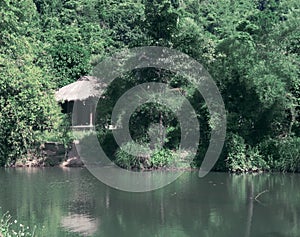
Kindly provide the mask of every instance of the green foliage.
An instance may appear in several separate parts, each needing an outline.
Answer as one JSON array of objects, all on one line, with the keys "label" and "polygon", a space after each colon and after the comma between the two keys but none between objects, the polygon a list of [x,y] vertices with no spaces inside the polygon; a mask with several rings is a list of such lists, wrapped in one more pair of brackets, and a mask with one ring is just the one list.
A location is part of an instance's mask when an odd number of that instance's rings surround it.
[{"label": "green foliage", "polygon": [[263,155],[268,158],[268,162],[272,170],[278,171],[289,172],[300,172],[300,137],[286,137],[288,138],[272,139],[267,139],[261,142],[260,149]]},{"label": "green foliage", "polygon": [[[129,142],[124,145],[119,149],[117,150],[115,163],[119,166],[123,168],[130,169],[136,169],[141,170],[146,169],[183,168],[190,168],[190,155],[188,151],[175,150],[171,150],[167,148],[157,148],[152,150],[144,143],[142,147],[137,143]],[[133,155],[137,153],[139,155]]]},{"label": "green foliage", "polygon": [[[54,99],[53,90],[75,81],[81,76],[89,73],[92,66],[108,55],[123,48],[147,45],[159,45],[174,48],[190,55],[206,67],[217,84],[224,100],[228,119],[228,132],[236,135],[228,137],[228,144],[222,155],[221,168],[225,159],[228,168],[233,171],[267,170],[298,171],[297,145],[300,134],[300,118],[299,15],[299,1],[295,0],[286,1],[218,0],[207,1],[189,0],[184,1],[162,0],[145,1],[137,0],[108,0],[104,1],[90,0],[1,0],[0,5],[0,159],[2,165],[27,155],[41,143],[46,140],[57,140],[67,144],[71,139],[65,122]],[[211,128],[217,123],[211,118],[202,96],[184,78],[160,69],[147,68],[134,71],[123,77],[109,88],[98,109],[97,127],[99,140],[105,151],[113,161],[117,146],[111,132],[104,129],[111,123],[111,114],[113,106],[123,93],[133,86],[148,81],[167,83],[172,87],[180,89],[194,107],[199,121],[201,133],[201,142],[194,164],[200,165],[209,142]],[[130,131],[134,140],[148,142],[153,133],[151,125],[156,124],[166,127],[166,137],[164,142],[161,130],[157,143],[164,143],[166,149],[173,150],[177,148],[180,142],[180,127],[172,111],[153,103],[147,103],[136,110],[130,120]],[[116,154],[117,159],[128,168],[132,167],[139,168],[164,165],[165,160],[171,159],[170,151],[162,149],[156,152],[154,164],[141,162],[143,157],[134,158],[125,154],[121,149]]]},{"label": "green foliage", "polygon": [[277,163],[276,166],[278,166],[281,171],[288,172],[286,171],[293,172],[299,172],[300,170],[300,138],[298,137],[291,137],[281,142],[279,151],[280,159]]},{"label": "green foliage", "polygon": [[141,45],[144,45],[146,40],[143,28],[140,26],[143,24],[145,16],[144,13],[144,7],[141,1],[135,1],[131,0],[123,1],[114,0],[110,0],[102,3],[99,7],[99,16],[102,26],[109,29],[108,32],[111,43],[110,48],[112,48],[111,46],[120,47],[127,47],[125,46],[133,47]]},{"label": "green foliage", "polygon": [[56,142],[60,144],[63,144],[65,148],[68,148],[73,140],[74,140],[74,137],[72,132],[70,128],[70,119],[69,117],[62,114],[60,114],[57,119],[56,121],[53,121],[52,128],[49,130],[41,131],[37,136],[38,140],[44,142]]},{"label": "green foliage", "polygon": [[[119,166],[123,168],[130,169],[140,169],[149,168],[151,164],[150,161],[150,148],[148,148],[144,143],[142,146],[138,144],[132,142],[132,143],[129,142],[122,146],[116,153],[116,158],[115,163]],[[133,154],[137,154],[138,155],[133,155]]]},{"label": "green foliage", "polygon": [[178,30],[177,26],[179,18],[179,13],[178,9],[179,5],[178,1],[162,0],[155,0],[151,1],[145,1],[145,26],[147,30],[147,34],[152,38],[152,44],[160,44],[171,46],[171,42]]},{"label": "green foliage", "polygon": [[152,168],[167,168],[171,166],[175,166],[175,161],[176,156],[173,152],[168,149],[160,149],[156,151],[155,151],[151,157],[151,164]]},{"label": "green foliage", "polygon": [[39,80],[44,76],[40,69],[29,64],[26,64],[21,67],[17,66],[14,61],[4,59],[1,61],[3,66],[0,72],[0,128],[0,155],[2,164],[6,163],[15,162],[16,159],[28,154],[41,142],[38,138],[39,133],[47,130],[51,131],[54,123],[58,121],[59,108],[54,99],[53,92],[47,83],[44,83]]},{"label": "green foliage", "polygon": [[254,172],[261,171],[269,169],[269,167],[260,152],[257,147],[252,148],[252,147],[246,145],[244,139],[238,135],[232,134],[228,140],[227,146],[228,152],[227,160],[227,165],[228,169],[232,172]]},{"label": "green foliage", "polygon": [[47,74],[46,68],[38,65],[37,55],[39,54],[40,44],[32,34],[37,24],[37,13],[34,3],[30,0],[24,1],[1,1],[2,6],[0,12],[6,24],[0,25],[0,63],[1,67],[0,74],[0,157],[0,164],[2,165],[14,163],[18,159],[29,156],[35,156],[40,145],[43,141],[40,134],[46,131],[52,132],[57,127],[61,120],[59,116],[60,112],[60,108],[54,98],[53,83],[51,76]]},{"label": "green foliage", "polygon": [[90,69],[89,61],[90,59],[90,54],[88,50],[84,47],[77,44],[72,43],[68,42],[69,43],[58,44],[53,46],[49,51],[53,61],[54,74],[60,79],[57,83],[57,86],[60,88],[75,81],[83,75],[87,75]]},{"label": "green foliage", "polygon": [[[142,26],[146,29],[142,30],[146,36],[146,43],[154,45],[166,45],[180,50],[187,53],[197,59],[206,66],[221,91],[227,111],[228,121],[228,132],[236,135],[229,137],[227,147],[222,155],[229,169],[233,171],[256,171],[273,169],[267,154],[263,152],[260,143],[268,136],[277,141],[279,137],[299,135],[299,87],[299,56],[296,44],[299,34],[297,23],[299,4],[295,1],[288,2],[268,1],[252,1],[248,0],[234,1],[227,0],[206,2],[205,4],[192,0],[188,0],[179,4],[175,1],[149,1],[144,3],[144,18],[139,10],[140,20],[136,22],[136,27]],[[181,87],[195,109],[201,126],[201,142],[196,159],[193,164],[200,165],[209,141],[209,132],[214,123],[208,112],[204,101],[195,89],[186,84],[183,79],[159,70],[141,70],[136,73],[138,77],[132,76],[133,84],[143,81],[157,81],[170,83],[174,87]],[[147,104],[137,110],[131,118],[130,129],[131,134],[135,139],[149,142],[147,135],[149,131],[149,124],[159,121],[159,114],[163,115],[163,124],[172,129],[171,136],[167,138],[170,142],[165,144],[169,148],[176,148],[180,142],[180,136],[179,127],[171,113],[164,108]],[[217,164],[220,169],[224,169],[224,161]],[[113,106],[113,102],[106,105]],[[284,40],[285,36],[289,39]]]},{"label": "green foliage", "polygon": [[23,224],[19,224],[17,220],[12,221],[12,216],[7,212],[2,215],[1,208],[0,206],[0,236],[7,237],[14,237],[12,236],[19,237],[34,237],[35,235],[35,227],[32,231],[29,227],[24,226]]}]

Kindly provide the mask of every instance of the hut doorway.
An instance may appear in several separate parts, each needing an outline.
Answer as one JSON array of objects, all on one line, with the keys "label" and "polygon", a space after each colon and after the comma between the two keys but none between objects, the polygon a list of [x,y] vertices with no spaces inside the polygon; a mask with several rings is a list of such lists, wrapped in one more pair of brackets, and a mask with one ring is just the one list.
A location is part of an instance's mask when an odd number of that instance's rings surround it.
[{"label": "hut doorway", "polygon": [[[94,113],[96,105],[96,101],[101,95],[106,87],[106,83],[100,83],[98,79],[94,77],[90,76],[86,76],[81,78],[75,82],[65,86],[57,91],[56,96],[57,101],[61,104],[62,108],[62,112],[68,114],[72,115],[73,111],[75,111],[73,116],[72,121],[73,128],[93,128],[95,124],[95,115]],[[76,108],[73,107],[76,105]]]}]

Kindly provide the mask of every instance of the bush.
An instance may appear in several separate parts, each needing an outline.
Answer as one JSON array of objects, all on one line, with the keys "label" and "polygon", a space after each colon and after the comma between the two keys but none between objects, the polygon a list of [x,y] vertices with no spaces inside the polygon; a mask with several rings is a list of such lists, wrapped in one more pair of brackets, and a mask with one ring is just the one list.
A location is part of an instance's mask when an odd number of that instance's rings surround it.
[{"label": "bush", "polygon": [[286,171],[293,172],[299,172],[300,170],[300,138],[298,137],[290,137],[280,142],[279,153],[281,159],[278,161],[276,165],[278,166],[280,170],[286,172]]},{"label": "bush", "polygon": [[243,138],[235,134],[232,134],[229,138],[228,140],[227,147],[228,152],[226,161],[227,165],[227,168],[232,172],[241,172],[258,171],[267,170],[270,168],[269,167],[266,161],[264,160],[262,155],[257,147],[252,147],[246,144]]},{"label": "bush", "polygon": [[[143,147],[140,146],[133,142],[129,142],[121,147],[116,153],[116,158],[115,163],[122,168],[131,169],[139,169],[150,168],[151,165],[150,160],[150,155],[151,151],[149,147],[143,143]],[[136,156],[131,154],[141,154]]]},{"label": "bush", "polygon": [[175,160],[175,154],[170,151],[171,150],[165,149],[161,149],[154,152],[151,157],[151,167],[154,168],[169,167],[173,164],[174,166]]},{"label": "bush", "polygon": [[40,142],[56,142],[64,145],[65,148],[68,148],[74,139],[70,126],[70,117],[69,119],[67,115],[61,114],[57,120],[53,123],[53,126],[51,130],[46,130],[40,133],[37,137]]},{"label": "bush", "polygon": [[263,141],[260,145],[260,149],[263,155],[267,158],[272,170],[278,171],[289,172],[300,172],[300,137],[288,137],[283,139],[272,139],[270,138]]},{"label": "bush", "polygon": [[29,62],[25,62],[22,67],[16,65],[14,61],[0,56],[0,64],[3,64],[0,73],[0,161],[0,165],[15,163],[17,159],[30,155],[40,141],[40,134],[46,131],[52,131],[59,120],[60,109],[54,98],[54,91],[51,89],[53,84],[49,82],[47,77],[42,70],[34,66]]},{"label": "bush", "polygon": [[[126,145],[122,146],[122,148],[117,151],[115,163],[119,166],[123,168],[130,169],[148,169],[171,168],[186,168],[190,167],[191,160],[189,152],[185,151],[173,151],[169,149],[165,148],[158,149],[151,151],[149,147],[144,144],[142,148],[135,143],[127,143]],[[132,154],[139,154],[136,156]]]},{"label": "bush", "polygon": [[279,149],[280,144],[279,140],[273,139],[274,138],[270,138],[263,140],[259,145],[259,149],[261,153],[267,161],[269,165],[271,170],[275,171],[279,171],[278,162],[280,160]]}]

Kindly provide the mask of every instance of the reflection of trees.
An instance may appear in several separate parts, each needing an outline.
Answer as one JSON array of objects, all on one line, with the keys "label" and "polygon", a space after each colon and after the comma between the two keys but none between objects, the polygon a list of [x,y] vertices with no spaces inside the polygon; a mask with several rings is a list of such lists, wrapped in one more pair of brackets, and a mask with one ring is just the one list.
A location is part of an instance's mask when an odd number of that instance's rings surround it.
[{"label": "reflection of trees", "polygon": [[254,186],[253,182],[251,182],[247,184],[248,186],[248,211],[246,225],[245,237],[249,237],[250,235],[252,222],[254,205]]},{"label": "reflection of trees", "polygon": [[298,181],[300,175],[290,174],[261,174],[259,175],[233,175],[231,179],[231,196],[236,198],[236,206],[239,206],[240,210],[245,209],[246,213],[244,236],[295,236],[299,236],[299,229],[298,218],[300,207],[299,203],[300,197],[298,190],[300,186],[296,187],[295,185]]},{"label": "reflection of trees", "polygon": [[[215,204],[220,202],[220,197],[224,198],[228,197],[228,193],[224,184],[219,184],[223,181],[223,177],[217,177],[214,181],[219,185],[217,189],[212,183],[209,183],[207,179],[199,180],[196,174],[184,174],[179,180],[163,189],[143,194],[132,194],[115,191],[112,191],[110,198],[111,207],[102,219],[104,221],[101,226],[103,233],[107,236],[114,236],[120,234],[121,230],[129,236],[146,236],[161,236],[161,233],[172,233],[172,236],[195,236],[196,233],[200,236],[206,232],[212,236],[217,236],[216,232],[220,234],[223,232],[230,234],[231,226],[224,222],[225,217],[232,207],[224,205],[216,206]],[[113,225],[116,228],[109,228]],[[216,194],[216,190],[221,193]],[[177,232],[171,232],[177,230]]]},{"label": "reflection of trees", "polygon": [[11,170],[6,173],[9,180],[9,186],[6,184],[2,186],[6,187],[4,192],[0,192],[0,200],[6,200],[5,203],[0,205],[10,210],[11,214],[17,218],[27,226],[33,227],[37,225],[36,234],[38,236],[46,236],[50,229],[52,233],[47,236],[59,236],[58,224],[63,213],[61,206],[68,194],[69,189],[65,182],[67,178],[65,176],[66,174],[57,169],[54,169],[50,172],[45,172],[45,170],[33,168],[34,169],[19,169]]},{"label": "reflection of trees", "polygon": [[[283,236],[281,232],[290,237],[298,236],[300,228],[299,221],[300,206],[299,175],[264,174],[260,175],[231,175],[219,173],[213,173],[201,179],[198,178],[197,173],[186,173],[173,183],[161,189],[145,193],[127,193],[110,188],[100,183],[84,169],[70,169],[65,171],[58,169],[44,169],[31,173],[24,170],[12,170],[0,173],[0,184],[4,185],[9,178],[9,185],[14,187],[0,193],[0,205],[25,224],[31,226],[37,225],[37,236],[57,237],[66,236],[66,231],[58,226],[68,227],[74,232],[67,235],[72,237],[86,234],[92,236],[173,236],[214,236],[218,237],[229,236],[263,237],[268,236]],[[270,191],[260,195],[259,200],[263,205],[255,201],[255,197],[266,188]],[[79,228],[80,225],[88,226],[93,233]],[[40,232],[42,226],[46,227]],[[73,219],[77,224],[73,225]]]}]

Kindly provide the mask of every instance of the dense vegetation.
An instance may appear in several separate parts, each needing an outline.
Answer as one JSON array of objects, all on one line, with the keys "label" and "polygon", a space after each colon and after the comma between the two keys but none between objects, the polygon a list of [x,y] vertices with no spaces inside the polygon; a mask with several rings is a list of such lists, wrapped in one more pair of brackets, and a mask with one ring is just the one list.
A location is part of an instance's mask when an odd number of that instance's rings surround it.
[{"label": "dense vegetation", "polygon": [[[19,158],[32,155],[44,141],[50,138],[67,142],[64,126],[65,120],[53,96],[55,90],[90,73],[91,68],[104,58],[124,48],[148,45],[166,46],[184,52],[203,64],[217,84],[223,97],[227,113],[227,139],[223,153],[216,166],[216,170],[246,171],[267,170],[290,171],[300,171],[300,104],[299,55],[300,51],[299,0],[212,0],[188,0],[182,1],[172,0],[104,0],[0,0],[0,165],[13,163]],[[114,103],[129,88],[142,82],[153,81],[164,82],[175,88],[181,87],[197,113],[201,128],[201,142],[193,166],[200,165],[208,145],[211,125],[210,117],[202,97],[186,80],[166,71],[151,68],[131,72],[109,87],[105,98],[100,105],[97,123],[99,139],[105,150],[119,165],[127,168],[145,166],[144,158],[131,161],[132,157],[119,150],[113,140],[111,132],[105,129],[105,125],[110,123],[110,116]],[[170,110],[155,104],[146,104],[133,114],[130,130],[134,139],[142,144],[150,141],[147,132],[151,123],[163,123],[167,130],[167,137],[164,148],[155,152],[148,167],[168,166],[171,162],[170,151],[178,148],[180,133],[178,122]]]}]

